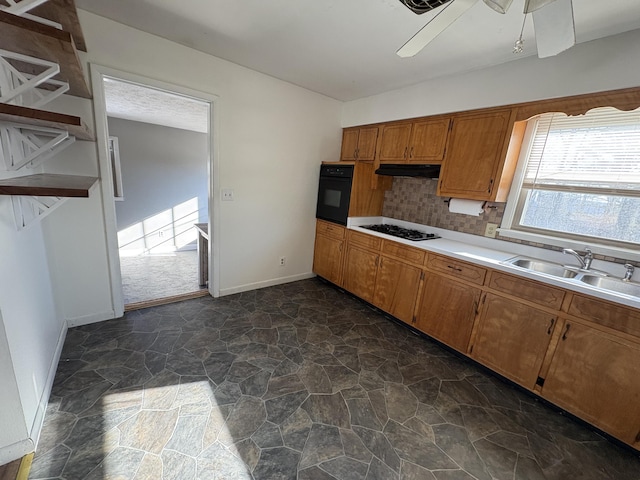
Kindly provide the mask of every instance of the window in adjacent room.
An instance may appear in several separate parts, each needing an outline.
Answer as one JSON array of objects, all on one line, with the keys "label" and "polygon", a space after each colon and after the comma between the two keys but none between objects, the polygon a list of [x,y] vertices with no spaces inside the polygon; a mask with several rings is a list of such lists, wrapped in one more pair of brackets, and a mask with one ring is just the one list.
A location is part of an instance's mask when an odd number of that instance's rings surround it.
[{"label": "window in adjacent room", "polygon": [[640,241],[640,109],[628,113],[607,107],[593,110],[584,115],[570,117],[560,113],[546,114],[530,121],[517,172],[511,191],[501,230],[502,235],[544,242],[538,235],[602,244],[624,248],[636,248]]}]

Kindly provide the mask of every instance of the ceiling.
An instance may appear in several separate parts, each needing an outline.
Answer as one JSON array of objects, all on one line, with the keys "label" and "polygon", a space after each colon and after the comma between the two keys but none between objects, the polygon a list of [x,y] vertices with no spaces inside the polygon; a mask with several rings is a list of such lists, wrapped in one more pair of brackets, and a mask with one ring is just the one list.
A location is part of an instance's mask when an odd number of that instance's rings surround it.
[{"label": "ceiling", "polygon": [[[244,66],[342,101],[352,100],[415,84],[426,80],[512,61],[527,55],[536,55],[532,18],[527,19],[525,30],[525,52],[519,55],[512,54],[513,43],[518,38],[522,25],[524,0],[514,0],[507,15],[498,14],[480,1],[415,57],[402,59],[394,53],[434,15],[434,11],[418,16],[396,0],[108,0],[76,0],[76,5],[80,8]],[[640,0],[573,0],[577,42],[579,43],[632,30],[640,27]]]},{"label": "ceiling", "polygon": [[208,133],[209,104],[192,98],[137,84],[105,77],[104,84],[105,102],[108,116],[118,118],[204,133]]}]

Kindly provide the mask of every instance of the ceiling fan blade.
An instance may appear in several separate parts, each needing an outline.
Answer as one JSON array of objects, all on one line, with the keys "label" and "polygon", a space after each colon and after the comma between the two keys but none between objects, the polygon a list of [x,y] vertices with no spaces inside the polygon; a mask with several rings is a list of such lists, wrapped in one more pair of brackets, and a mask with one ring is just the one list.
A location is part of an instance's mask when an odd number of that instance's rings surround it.
[{"label": "ceiling fan blade", "polygon": [[556,0],[526,0],[524,9],[524,13],[526,14],[531,13],[537,10],[554,1]]},{"label": "ceiling fan blade", "polygon": [[463,14],[473,6],[479,0],[454,0],[446,5],[420,30],[396,52],[398,56],[405,58],[414,56]]},{"label": "ceiling fan blade", "polygon": [[572,0],[556,0],[540,9],[532,12],[536,41],[539,58],[544,58],[556,55],[572,47],[575,43],[575,29],[572,4]]}]

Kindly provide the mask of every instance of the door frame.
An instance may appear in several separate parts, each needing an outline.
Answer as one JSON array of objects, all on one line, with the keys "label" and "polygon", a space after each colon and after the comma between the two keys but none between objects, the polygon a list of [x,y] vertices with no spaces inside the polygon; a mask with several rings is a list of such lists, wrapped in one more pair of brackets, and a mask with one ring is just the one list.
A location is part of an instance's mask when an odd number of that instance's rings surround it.
[{"label": "door frame", "polygon": [[218,106],[219,96],[172,84],[151,78],[91,63],[90,68],[92,85],[99,172],[100,172],[102,206],[107,249],[107,256],[112,305],[116,319],[124,315],[124,301],[121,271],[118,249],[117,230],[113,184],[108,147],[108,126],[103,82],[104,78],[111,78],[165,91],[169,93],[190,97],[209,104],[208,133],[208,212],[209,238],[208,242],[209,256],[209,280],[208,291],[211,296],[218,297],[220,289],[219,254],[219,232],[220,206],[218,201],[220,189],[219,175],[218,146]]}]

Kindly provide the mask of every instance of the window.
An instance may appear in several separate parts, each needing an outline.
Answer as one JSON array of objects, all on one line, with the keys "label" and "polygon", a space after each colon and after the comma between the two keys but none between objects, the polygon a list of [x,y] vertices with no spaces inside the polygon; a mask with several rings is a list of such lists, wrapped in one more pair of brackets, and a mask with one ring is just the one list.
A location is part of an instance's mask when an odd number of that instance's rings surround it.
[{"label": "window", "polygon": [[629,249],[640,244],[640,110],[624,112],[609,107],[593,110],[582,116],[571,117],[556,113],[543,115],[528,123],[528,144],[523,146],[519,166],[519,172],[514,181],[501,231],[503,235],[528,239],[526,233],[607,245]]}]

